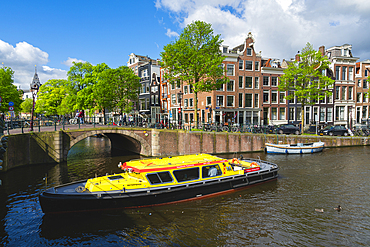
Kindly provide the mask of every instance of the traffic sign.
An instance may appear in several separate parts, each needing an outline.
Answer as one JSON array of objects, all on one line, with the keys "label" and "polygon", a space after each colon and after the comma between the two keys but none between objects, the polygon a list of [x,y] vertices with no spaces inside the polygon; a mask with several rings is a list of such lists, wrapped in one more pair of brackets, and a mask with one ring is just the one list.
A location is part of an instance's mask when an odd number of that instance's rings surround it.
[{"label": "traffic sign", "polygon": [[7,104],[10,106],[14,106],[14,102],[11,101]]},{"label": "traffic sign", "polygon": [[9,108],[9,111],[14,111],[14,107],[13,106],[9,106],[8,110]]}]

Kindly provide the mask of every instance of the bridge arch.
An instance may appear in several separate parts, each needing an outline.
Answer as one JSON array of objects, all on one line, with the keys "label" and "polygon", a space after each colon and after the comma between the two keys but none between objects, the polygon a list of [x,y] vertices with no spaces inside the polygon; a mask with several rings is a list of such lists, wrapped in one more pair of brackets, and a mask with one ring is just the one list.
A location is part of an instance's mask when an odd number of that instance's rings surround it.
[{"label": "bridge arch", "polygon": [[84,139],[91,136],[98,134],[103,134],[111,140],[112,148],[120,149],[124,149],[146,156],[152,156],[151,144],[149,145],[148,141],[142,137],[131,131],[120,129],[113,130],[111,129],[98,129],[100,130],[85,131],[80,135],[76,136],[73,140],[71,137],[69,148],[72,148],[75,144]]}]

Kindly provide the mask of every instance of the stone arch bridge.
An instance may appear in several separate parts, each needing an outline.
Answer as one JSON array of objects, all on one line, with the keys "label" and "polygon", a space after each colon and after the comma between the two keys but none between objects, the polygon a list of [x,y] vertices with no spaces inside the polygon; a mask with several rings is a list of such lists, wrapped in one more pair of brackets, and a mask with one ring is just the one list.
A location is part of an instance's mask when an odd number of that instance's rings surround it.
[{"label": "stone arch bridge", "polygon": [[284,143],[313,142],[321,140],[325,143],[325,147],[366,145],[370,144],[369,138],[345,137],[331,137],[286,135],[272,135],[241,133],[215,132],[190,131],[176,130],[166,130],[135,128],[112,127],[103,127],[99,128],[54,131],[46,132],[37,132],[21,134],[8,135],[8,147],[4,156],[3,171],[19,166],[33,164],[58,163],[67,161],[68,152],[76,143],[90,136],[102,134],[106,136],[111,140],[111,149],[125,150],[146,156],[167,156],[200,153],[212,153],[216,154],[261,151],[263,150],[266,142],[275,143],[282,141]]}]

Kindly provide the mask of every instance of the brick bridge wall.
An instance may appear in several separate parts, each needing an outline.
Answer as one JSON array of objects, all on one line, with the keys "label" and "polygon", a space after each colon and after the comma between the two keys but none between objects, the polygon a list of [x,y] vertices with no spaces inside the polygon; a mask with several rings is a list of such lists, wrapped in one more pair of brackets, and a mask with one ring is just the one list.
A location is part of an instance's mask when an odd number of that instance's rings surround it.
[{"label": "brick bridge wall", "polygon": [[3,171],[27,164],[57,163],[67,160],[67,156],[70,149],[75,143],[89,136],[96,134],[104,134],[111,139],[112,148],[124,150],[130,150],[141,154],[145,156],[167,156],[200,153],[211,153],[215,154],[226,153],[263,151],[265,143],[296,143],[300,142],[305,143],[319,141],[325,142],[325,147],[359,146],[370,145],[370,138],[364,137],[328,137],[301,135],[273,135],[238,133],[195,132],[171,130],[142,129],[108,128],[102,129],[90,129],[50,132],[39,132],[23,134],[10,135],[8,138],[8,147],[4,156]]}]

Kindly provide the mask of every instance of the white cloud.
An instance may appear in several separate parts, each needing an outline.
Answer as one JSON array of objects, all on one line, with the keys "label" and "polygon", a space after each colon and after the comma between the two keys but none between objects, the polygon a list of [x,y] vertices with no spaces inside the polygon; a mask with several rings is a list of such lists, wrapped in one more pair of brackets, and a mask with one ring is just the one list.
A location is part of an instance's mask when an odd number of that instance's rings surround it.
[{"label": "white cloud", "polygon": [[69,58],[65,61],[61,63],[69,67],[73,66],[73,62],[77,63],[82,62],[80,63],[85,63],[86,61],[74,58],[67,57]]},{"label": "white cloud", "polygon": [[41,83],[45,83],[49,79],[67,79],[67,72],[63,70],[59,69],[51,68],[45,65],[49,62],[48,59],[49,55],[45,52],[34,46],[26,42],[21,42],[17,43],[15,47],[10,44],[0,40],[0,62],[4,64],[5,67],[10,67],[14,72],[14,81],[15,85],[19,86],[23,89],[29,89],[31,83],[35,72],[35,65],[37,65],[37,72],[39,76]]},{"label": "white cloud", "polygon": [[174,31],[172,31],[170,30],[172,29],[167,29],[166,35],[171,38],[172,37],[176,37],[180,35],[176,32]]},{"label": "white cloud", "polygon": [[312,1],[298,0],[236,0],[232,1],[222,0],[195,0],[191,1],[181,0],[157,0],[156,7],[169,11],[182,28],[193,21],[202,20],[211,23],[216,34],[221,34],[225,45],[229,45],[231,48],[243,43],[247,35],[251,31],[256,41],[255,45],[257,52],[261,50],[264,57],[283,58],[288,59],[292,57],[309,42],[314,45],[315,49],[322,45],[328,48],[335,45],[352,44],[352,54],[362,60],[370,58],[370,45],[367,41],[370,37],[370,32],[366,31],[370,23],[370,1],[356,0],[349,1],[345,0]]}]

